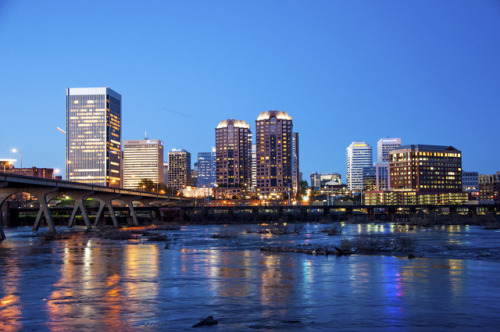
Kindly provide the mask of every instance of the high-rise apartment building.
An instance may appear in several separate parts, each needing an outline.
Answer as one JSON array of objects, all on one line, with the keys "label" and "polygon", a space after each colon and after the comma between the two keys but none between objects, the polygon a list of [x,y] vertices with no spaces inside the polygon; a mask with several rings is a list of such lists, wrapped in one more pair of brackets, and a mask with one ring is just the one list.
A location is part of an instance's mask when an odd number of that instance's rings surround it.
[{"label": "high-rise apartment building", "polygon": [[228,119],[220,122],[215,130],[216,140],[216,182],[218,187],[225,188],[245,187],[247,188],[251,186],[251,168],[252,164],[251,157],[251,146],[252,144],[250,126],[243,120]]},{"label": "high-rise apartment building", "polygon": [[292,183],[293,193],[297,193],[299,190],[300,177],[299,164],[299,133],[297,132],[293,132],[292,135]]},{"label": "high-rise apartment building", "polygon": [[257,195],[270,198],[282,198],[293,193],[292,182],[292,138],[293,126],[292,117],[285,112],[273,110],[272,111],[262,112],[256,121],[256,149],[257,167],[256,171],[257,183]]},{"label": "high-rise apartment building", "polygon": [[66,173],[67,180],[76,182],[113,187],[121,187],[122,182],[121,127],[121,95],[109,88],[67,88],[66,93]]},{"label": "high-rise apartment building", "polygon": [[461,152],[452,146],[422,145],[406,145],[391,151],[390,154],[390,182],[391,190],[396,191],[405,191],[428,192],[432,193],[445,192],[449,193],[458,192],[462,192],[462,169]]},{"label": "high-rise apartment building", "polygon": [[212,146],[211,152],[198,152],[198,161],[197,165],[198,175],[197,187],[203,187],[207,188],[211,187],[215,187],[216,179],[216,148]]},{"label": "high-rise apartment building", "polygon": [[401,145],[401,138],[383,138],[378,141],[377,146],[378,162],[389,162],[390,160],[390,151],[394,150],[395,148],[399,148]]},{"label": "high-rise apartment building", "polygon": [[347,154],[347,173],[346,179],[348,190],[353,191],[361,191],[363,188],[363,167],[370,167],[373,165],[372,160],[372,149],[366,142],[360,141],[362,142],[353,142],[348,146],[346,150]]},{"label": "high-rise apartment building", "polygon": [[173,150],[168,152],[168,179],[167,186],[179,190],[191,185],[191,154],[183,149],[171,149]]},{"label": "high-rise apartment building", "polygon": [[151,181],[156,184],[164,183],[163,169],[164,157],[164,151],[163,142],[160,140],[146,140],[124,140],[123,161],[123,187],[126,189],[138,189],[140,182],[145,179]]}]

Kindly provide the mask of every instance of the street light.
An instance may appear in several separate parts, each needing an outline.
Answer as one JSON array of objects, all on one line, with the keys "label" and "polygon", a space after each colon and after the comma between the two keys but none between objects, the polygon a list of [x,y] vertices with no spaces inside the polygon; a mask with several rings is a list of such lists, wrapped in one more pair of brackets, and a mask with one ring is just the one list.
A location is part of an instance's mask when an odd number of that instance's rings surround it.
[{"label": "street light", "polygon": [[18,151],[16,148],[15,148],[11,149],[12,154],[13,153],[17,153],[19,152],[20,156],[20,168],[24,168],[22,166],[22,152],[23,151]]}]

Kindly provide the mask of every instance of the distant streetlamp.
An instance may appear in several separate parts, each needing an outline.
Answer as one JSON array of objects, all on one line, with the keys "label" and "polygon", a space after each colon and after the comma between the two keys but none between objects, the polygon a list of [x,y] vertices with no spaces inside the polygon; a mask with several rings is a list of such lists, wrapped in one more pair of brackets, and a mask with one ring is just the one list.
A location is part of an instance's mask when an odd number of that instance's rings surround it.
[{"label": "distant streetlamp", "polygon": [[22,166],[22,151],[19,151],[15,148],[11,149],[11,152],[14,153],[19,153],[20,155],[20,168],[24,168]]}]

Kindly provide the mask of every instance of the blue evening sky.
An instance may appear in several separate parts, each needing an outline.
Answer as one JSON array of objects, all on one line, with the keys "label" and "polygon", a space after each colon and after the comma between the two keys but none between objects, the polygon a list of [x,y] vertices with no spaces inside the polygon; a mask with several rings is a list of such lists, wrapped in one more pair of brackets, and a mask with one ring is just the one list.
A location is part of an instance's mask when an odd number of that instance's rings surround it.
[{"label": "blue evening sky", "polygon": [[23,166],[65,168],[65,137],[55,126],[65,128],[65,88],[110,86],[123,96],[122,139],[143,139],[145,130],[151,139],[163,139],[167,151],[173,148],[184,148],[192,153],[192,159],[215,144],[214,129],[222,119],[244,119],[255,133],[255,120],[261,112],[273,109],[285,111],[293,117],[295,131],[300,132],[300,164],[305,180],[313,172],[340,172],[345,183],[346,147],[354,140],[366,140],[373,148],[376,159],[376,142],[383,137],[401,137],[404,144],[452,145],[463,151],[463,169],[487,174],[500,170],[500,0],[400,1],[269,0],[261,1],[22,1],[0,0],[0,103],[1,125],[0,158],[20,158],[9,151],[15,147],[23,152]]}]

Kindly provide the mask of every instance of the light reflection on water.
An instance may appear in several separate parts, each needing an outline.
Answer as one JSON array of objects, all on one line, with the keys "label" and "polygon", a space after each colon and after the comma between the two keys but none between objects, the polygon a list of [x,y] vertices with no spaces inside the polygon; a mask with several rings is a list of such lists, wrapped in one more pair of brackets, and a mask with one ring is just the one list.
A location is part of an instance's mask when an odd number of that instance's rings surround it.
[{"label": "light reflection on water", "polygon": [[[500,271],[500,263],[457,259],[409,259],[386,256],[317,257],[299,254],[275,254],[260,252],[251,241],[262,241],[260,234],[250,238],[250,244],[241,239],[236,242],[209,239],[209,235],[218,227],[190,226],[180,230],[178,236],[189,233],[185,241],[172,249],[163,249],[164,244],[117,242],[79,237],[68,240],[43,243],[16,240],[0,243],[0,331],[11,331],[45,328],[54,331],[103,329],[108,330],[168,330],[188,328],[202,318],[212,314],[220,323],[216,330],[238,330],[258,327],[269,330],[309,331],[338,329],[353,330],[384,330],[397,328],[470,329],[480,327],[492,328],[498,326],[497,305],[500,301],[500,287],[496,277]],[[388,232],[392,227],[354,225],[347,233]],[[300,241],[314,241],[319,236],[311,232]],[[455,228],[448,231],[450,238],[464,232]],[[283,243],[297,241],[283,236]],[[448,229],[438,229],[436,234],[440,236]],[[194,238],[203,242],[189,243]],[[265,241],[277,241],[275,236]],[[301,321],[292,324],[285,321]]]}]

